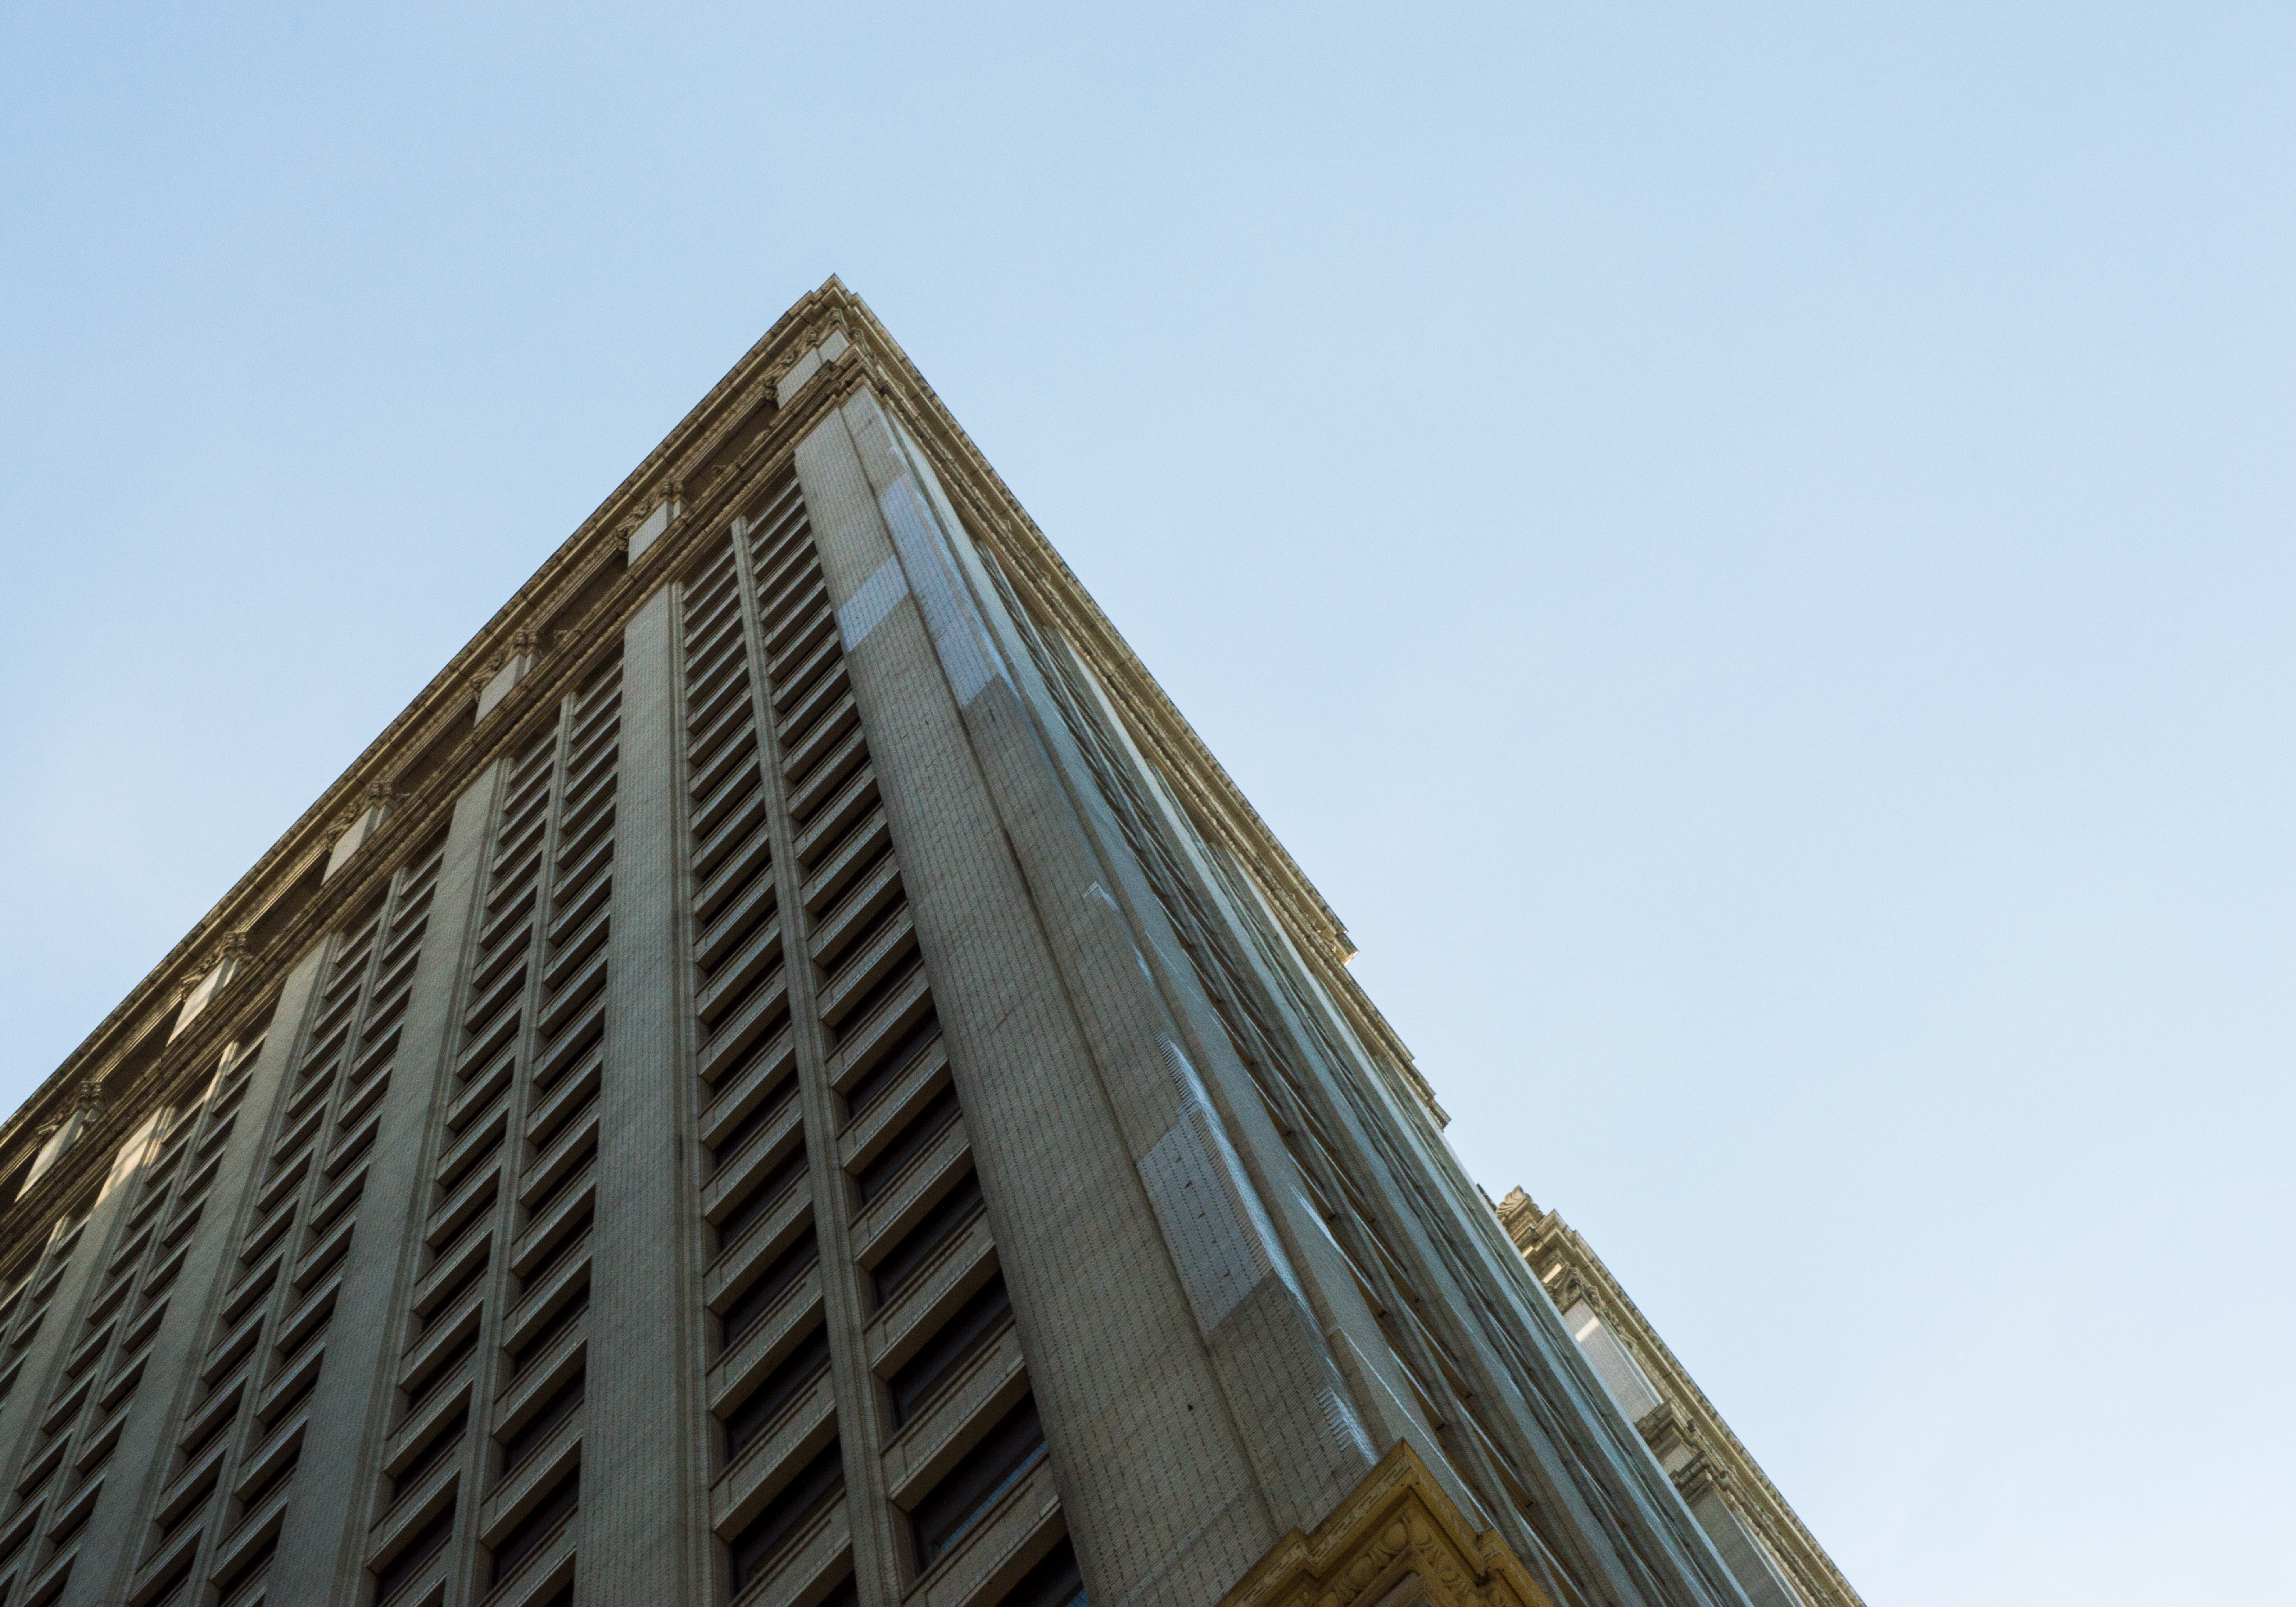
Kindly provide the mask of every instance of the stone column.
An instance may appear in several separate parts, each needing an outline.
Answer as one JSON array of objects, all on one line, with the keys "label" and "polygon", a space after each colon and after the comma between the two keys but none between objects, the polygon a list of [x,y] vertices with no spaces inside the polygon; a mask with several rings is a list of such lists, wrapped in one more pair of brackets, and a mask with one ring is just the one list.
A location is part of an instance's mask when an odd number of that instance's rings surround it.
[{"label": "stone column", "polygon": [[594,1243],[576,1599],[594,1603],[697,1602],[705,1594],[690,1536],[707,1522],[695,1455],[694,1365],[685,1321],[697,1272],[688,1262],[693,1160],[683,1140],[692,1119],[686,1108],[687,933],[677,889],[682,755],[676,716],[675,645],[670,592],[664,587],[641,606],[625,630]]},{"label": "stone column", "polygon": [[397,1394],[390,1381],[421,1240],[420,1221],[429,1185],[430,1115],[449,1071],[455,1034],[455,998],[471,915],[480,881],[496,776],[491,769],[457,799],[376,1137],[370,1153],[368,1177],[310,1410],[312,1423],[329,1429],[309,1435],[301,1455],[266,1592],[266,1601],[316,1603],[355,1599],[367,1545],[365,1525],[373,1508],[373,1456]]}]

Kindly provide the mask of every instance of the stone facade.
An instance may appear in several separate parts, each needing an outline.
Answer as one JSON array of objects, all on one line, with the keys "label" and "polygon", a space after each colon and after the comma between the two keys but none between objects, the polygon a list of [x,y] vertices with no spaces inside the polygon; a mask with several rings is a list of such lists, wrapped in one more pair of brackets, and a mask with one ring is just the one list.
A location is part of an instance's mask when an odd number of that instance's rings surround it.
[{"label": "stone facade", "polygon": [[1727,1560],[1617,1408],[1447,1146],[1433,1092],[1346,969],[1346,932],[864,305],[833,280],[793,307],[0,1133],[0,1601],[48,1603],[758,1603],[1026,1607],[1274,1601],[1703,1607],[1742,1599]]}]

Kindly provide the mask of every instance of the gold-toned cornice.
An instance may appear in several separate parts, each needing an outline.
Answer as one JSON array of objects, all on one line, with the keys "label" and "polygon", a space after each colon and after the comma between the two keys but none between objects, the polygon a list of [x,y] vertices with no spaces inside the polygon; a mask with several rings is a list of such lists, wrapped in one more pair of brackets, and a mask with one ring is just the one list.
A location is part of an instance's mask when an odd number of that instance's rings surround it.
[{"label": "gold-toned cornice", "polygon": [[[471,677],[578,599],[625,551],[628,534],[671,465],[701,460],[772,398],[771,375],[804,348],[820,311],[850,299],[834,277],[787,312],[274,845],[0,1127],[0,1176],[12,1169],[25,1141],[65,1116],[88,1090],[103,1095],[107,1110],[20,1201],[0,1204],[0,1263],[17,1250],[26,1221],[45,1221],[103,1170],[135,1121],[251,1023],[244,1018],[283,980],[285,971],[344,910],[372,893],[409,847],[442,824],[454,799],[538,702],[566,691],[566,682],[665,575],[693,529],[747,488],[766,459],[786,460],[797,435],[831,398],[820,394],[796,397],[742,456],[741,471],[724,478],[575,622],[559,625],[550,644],[532,635],[518,647],[542,656],[481,726],[433,767],[412,792],[396,792],[397,779],[471,717]],[[340,831],[376,787],[394,790],[392,811],[374,837],[229,982],[226,996],[193,1022],[127,1089],[107,1086],[123,1059],[167,1029],[174,1012],[229,934],[244,934],[325,857]]]},{"label": "gold-toned cornice", "polygon": [[1295,1529],[1286,1535],[1222,1598],[1218,1607],[1383,1607],[1390,1601],[1400,1607],[1553,1607],[1552,1601],[1495,1529],[1476,1532],[1407,1443],[1400,1441],[1309,1536]]}]

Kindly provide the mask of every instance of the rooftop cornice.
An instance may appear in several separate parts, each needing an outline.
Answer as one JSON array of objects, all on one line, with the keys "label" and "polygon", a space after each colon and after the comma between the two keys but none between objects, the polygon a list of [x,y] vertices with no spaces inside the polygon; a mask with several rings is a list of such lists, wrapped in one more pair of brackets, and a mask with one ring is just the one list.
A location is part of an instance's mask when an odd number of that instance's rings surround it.
[{"label": "rooftop cornice", "polygon": [[[1639,1365],[1653,1374],[1664,1403],[1687,1422],[1710,1460],[1718,1460],[1742,1488],[1756,1496],[1772,1545],[1782,1549],[1832,1601],[1857,1605],[1862,1598],[1585,1237],[1554,1209],[1542,1212],[1520,1186],[1493,1209],[1558,1312],[1569,1309],[1573,1291],[1623,1336]],[[1541,1260],[1559,1265],[1563,1275],[1549,1283],[1538,1273]]]}]

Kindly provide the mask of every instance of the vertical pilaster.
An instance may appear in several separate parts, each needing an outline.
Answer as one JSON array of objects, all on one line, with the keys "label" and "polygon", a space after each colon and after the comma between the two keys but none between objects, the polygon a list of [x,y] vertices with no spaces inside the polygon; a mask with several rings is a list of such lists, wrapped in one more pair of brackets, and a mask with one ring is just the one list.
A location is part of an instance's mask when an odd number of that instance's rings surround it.
[{"label": "vertical pilaster", "polygon": [[[801,962],[786,964],[812,1204],[813,1232],[823,1249],[823,1321],[829,1339],[846,1493],[845,1501],[858,1607],[897,1607],[904,1592],[898,1539],[886,1504],[880,1452],[884,1430],[881,1401],[867,1368],[865,1337],[868,1314],[862,1299],[862,1275],[848,1254],[854,1207],[851,1191],[836,1155],[840,1103],[830,1086],[820,1029],[814,965]],[[762,650],[752,671],[752,695],[763,760],[763,783],[773,801],[767,819],[787,949],[795,956],[806,954],[805,936],[799,929],[804,880],[787,803],[789,788]],[[740,525],[734,540],[746,635],[761,650],[765,636],[759,614],[758,578]]]},{"label": "vertical pilaster", "polygon": [[706,1521],[705,1496],[693,1457],[693,1362],[684,1313],[693,1284],[684,1214],[693,1186],[686,1095],[686,955],[690,944],[677,890],[680,775],[671,595],[666,587],[643,603],[626,627],[594,1239],[577,1600],[594,1603],[694,1602],[703,1595],[688,1536]]},{"label": "vertical pilaster", "polygon": [[312,1423],[328,1426],[310,1435],[302,1453],[266,1592],[267,1602],[315,1603],[357,1599],[373,1481],[373,1458],[397,1397],[390,1376],[406,1288],[417,1273],[431,1112],[451,1058],[457,986],[482,864],[496,775],[491,770],[457,799],[376,1137],[370,1153],[366,1183],[310,1409]]},{"label": "vertical pilaster", "polygon": [[[1369,1471],[1377,1455],[1321,1334],[1324,1324],[1298,1266],[1298,1236],[1279,1227],[1295,1200],[1266,1188],[1267,1174],[1247,1152],[1281,1152],[1265,1115],[1195,990],[1174,996],[1172,967],[1151,967],[1140,942],[1170,941],[1160,920],[1144,931],[1146,907],[1120,906],[1108,884],[1133,892],[1121,843],[1103,832],[1099,845],[988,631],[956,556],[964,536],[932,473],[873,396],[863,394],[844,409],[861,463],[922,603],[980,767],[1048,930],[1073,922],[1071,940],[1055,943],[1083,1020],[1107,1065],[1128,1065],[1134,1156],[1205,1343],[1220,1374],[1277,1527],[1312,1527]],[[968,650],[975,641],[994,674],[970,668]]]}]

